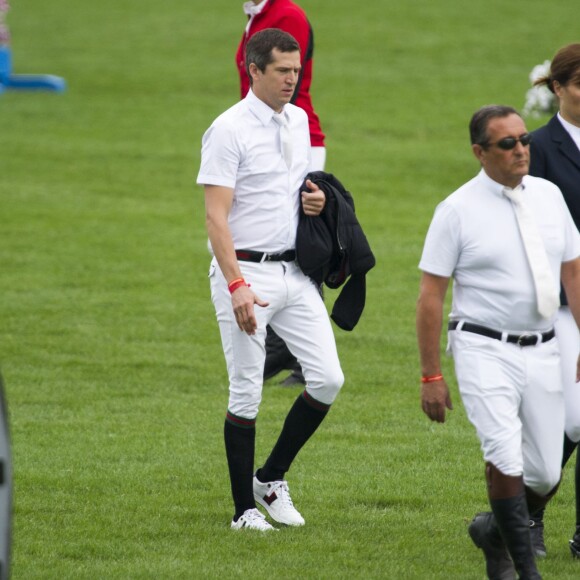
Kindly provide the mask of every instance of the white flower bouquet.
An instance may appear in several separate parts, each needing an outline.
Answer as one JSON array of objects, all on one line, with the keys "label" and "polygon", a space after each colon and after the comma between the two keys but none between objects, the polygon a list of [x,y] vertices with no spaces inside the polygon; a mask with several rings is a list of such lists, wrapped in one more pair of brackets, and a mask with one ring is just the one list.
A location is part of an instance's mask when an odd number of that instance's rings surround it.
[{"label": "white flower bouquet", "polygon": [[554,114],[557,110],[557,101],[555,96],[546,85],[534,86],[534,82],[539,78],[548,76],[550,72],[550,61],[546,60],[541,64],[535,66],[529,74],[529,79],[532,86],[526,93],[526,100],[522,115],[537,118],[545,114]]}]

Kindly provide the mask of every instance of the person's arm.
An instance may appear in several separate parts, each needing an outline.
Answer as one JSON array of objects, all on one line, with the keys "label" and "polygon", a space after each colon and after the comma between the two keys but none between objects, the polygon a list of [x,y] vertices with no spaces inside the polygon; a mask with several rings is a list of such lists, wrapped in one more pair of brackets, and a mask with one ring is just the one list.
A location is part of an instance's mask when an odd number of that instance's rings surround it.
[{"label": "person's arm", "polygon": [[[580,329],[580,257],[576,259],[562,263],[561,270],[561,279],[567,298],[569,307],[579,329]],[[576,382],[580,382],[580,353],[577,364]]]},{"label": "person's arm", "polygon": [[447,384],[442,376],[440,360],[440,343],[443,320],[443,310],[445,297],[449,283],[449,278],[434,275],[424,272],[421,279],[419,299],[417,303],[416,322],[416,327],[422,374],[423,377],[427,377],[428,382],[422,382],[421,395],[421,408],[430,419],[441,423],[445,421],[446,408],[450,410],[453,409]]},{"label": "person's arm", "polygon": [[[233,189],[223,186],[205,185],[206,226],[212,249],[222,272],[228,284],[237,279],[243,278],[235,253],[234,245],[228,223],[228,217],[233,201]],[[255,334],[257,323],[254,311],[254,303],[265,308],[268,304],[255,295],[253,291],[246,285],[240,285],[232,294],[232,305],[237,323],[240,329],[250,335]]]}]

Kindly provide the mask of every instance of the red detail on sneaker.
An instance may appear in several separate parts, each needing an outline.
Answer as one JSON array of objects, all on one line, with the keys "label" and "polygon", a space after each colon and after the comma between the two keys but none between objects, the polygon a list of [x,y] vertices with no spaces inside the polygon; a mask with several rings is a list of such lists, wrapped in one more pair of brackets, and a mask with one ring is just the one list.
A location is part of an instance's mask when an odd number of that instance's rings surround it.
[{"label": "red detail on sneaker", "polygon": [[270,505],[276,500],[278,499],[278,498],[275,492],[270,493],[272,494],[266,495],[263,498],[267,504]]}]

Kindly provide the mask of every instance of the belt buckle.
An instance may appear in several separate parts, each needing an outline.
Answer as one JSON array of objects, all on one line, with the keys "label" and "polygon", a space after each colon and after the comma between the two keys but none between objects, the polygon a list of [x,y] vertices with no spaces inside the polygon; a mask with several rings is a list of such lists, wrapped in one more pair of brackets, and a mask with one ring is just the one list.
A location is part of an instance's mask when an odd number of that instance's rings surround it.
[{"label": "belt buckle", "polygon": [[536,342],[532,344],[535,346],[542,342],[542,338],[540,333],[530,333],[528,334],[523,334],[518,337],[517,344],[521,347],[531,345],[531,343],[526,343],[526,341],[532,338],[536,338]]},{"label": "belt buckle", "polygon": [[260,263],[262,263],[266,261],[270,261],[270,255],[264,252],[260,261]]}]

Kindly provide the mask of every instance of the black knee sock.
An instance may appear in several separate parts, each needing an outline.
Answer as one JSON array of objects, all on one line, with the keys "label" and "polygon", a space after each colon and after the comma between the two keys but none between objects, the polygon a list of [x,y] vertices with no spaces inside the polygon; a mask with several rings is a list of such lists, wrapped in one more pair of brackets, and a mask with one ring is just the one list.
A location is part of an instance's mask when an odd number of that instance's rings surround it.
[{"label": "black knee sock", "polygon": [[330,407],[312,398],[307,392],[303,391],[294,404],[287,416],[281,433],[278,440],[265,464],[257,473],[258,479],[263,482],[281,480],[290,467],[292,462],[300,450],[316,430],[325,417]]},{"label": "black knee sock", "polygon": [[228,410],[224,427],[224,438],[231,485],[231,489],[235,507],[234,521],[238,519],[245,511],[256,507],[253,492],[253,477],[255,442],[255,419],[246,419],[233,415]]}]

